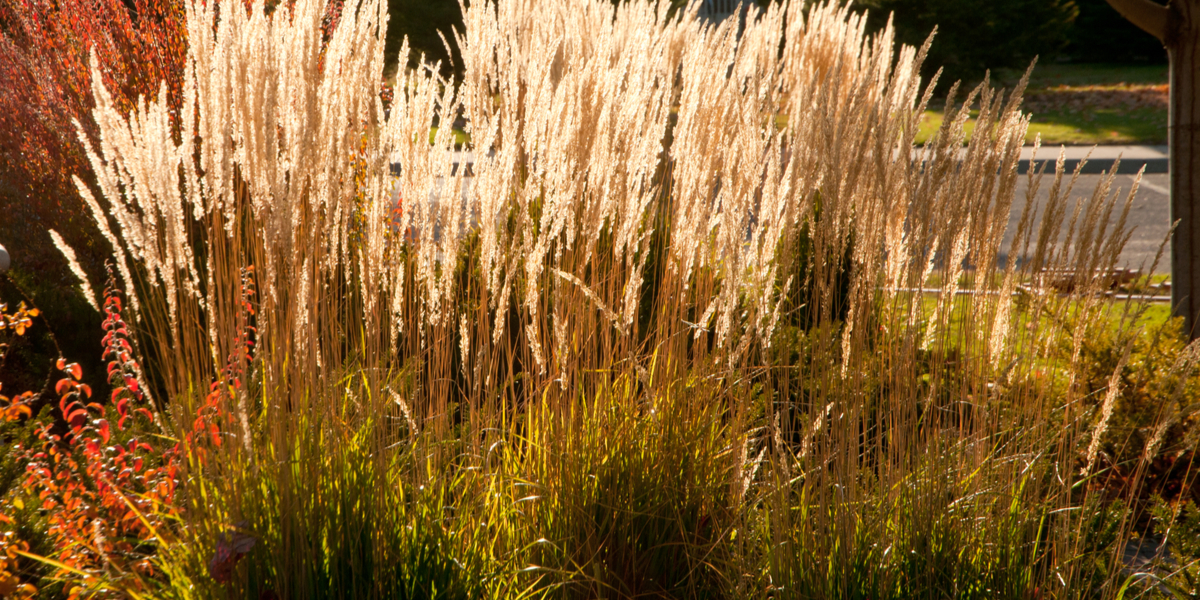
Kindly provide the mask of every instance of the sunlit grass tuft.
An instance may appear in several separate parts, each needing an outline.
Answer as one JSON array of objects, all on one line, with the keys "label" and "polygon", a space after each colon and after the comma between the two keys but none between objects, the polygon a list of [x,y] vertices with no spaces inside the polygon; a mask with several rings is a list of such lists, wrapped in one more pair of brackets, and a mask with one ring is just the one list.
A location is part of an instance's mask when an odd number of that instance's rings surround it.
[{"label": "sunlit grass tuft", "polygon": [[[105,136],[90,155],[104,198],[87,199],[113,246],[140,325],[136,333],[152,389],[169,411],[162,427],[188,442],[179,554],[164,553],[180,595],[300,598],[656,597],[711,598],[1112,597],[1120,586],[1119,543],[1134,532],[1145,465],[1165,451],[1190,458],[1195,439],[1165,434],[1153,442],[1113,445],[1115,432],[1183,429],[1192,409],[1177,398],[1147,420],[1128,418],[1123,389],[1158,397],[1193,381],[1196,350],[1173,344],[1171,368],[1149,386],[1125,386],[1130,361],[1145,354],[1135,303],[1113,318],[1099,273],[1114,268],[1126,238],[1131,198],[1110,193],[1111,178],[1077,206],[1063,174],[1027,174],[1029,187],[1051,188],[1037,228],[1027,207],[1009,248],[1001,248],[1018,184],[1017,163],[1029,128],[1020,85],[1009,95],[979,85],[963,101],[976,115],[955,106],[914,158],[914,143],[935,82],[920,81],[924,50],[894,45],[891,29],[869,38],[863,18],[835,2],[781,4],[717,25],[652,4],[476,2],[464,9],[462,82],[443,80],[435,64],[404,72],[386,113],[379,95],[384,7],[376,0],[345,10],[328,40],[308,45],[324,6],[302,0],[291,10],[221,11],[196,0],[188,2],[190,64],[183,119],[199,136],[170,136],[167,105],[150,101],[134,123],[111,107],[96,76],[97,116]],[[461,117],[476,153],[470,190],[454,166],[455,130],[429,127]],[[238,59],[267,53],[280,68],[243,71]],[[254,539],[242,561],[205,559]],[[1050,272],[1073,274],[1062,293],[1042,284]],[[1110,492],[1129,496],[1131,511],[1111,509]],[[398,215],[389,192],[394,184],[404,202]],[[403,166],[395,182],[385,174],[394,160]]]}]

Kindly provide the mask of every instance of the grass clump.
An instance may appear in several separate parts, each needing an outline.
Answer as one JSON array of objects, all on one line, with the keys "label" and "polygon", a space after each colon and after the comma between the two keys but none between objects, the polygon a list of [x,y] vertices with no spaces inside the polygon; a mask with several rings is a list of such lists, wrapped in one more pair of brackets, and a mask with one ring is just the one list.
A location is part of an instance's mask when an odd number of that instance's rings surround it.
[{"label": "grass clump", "polygon": [[[177,442],[179,492],[163,514],[155,574],[133,579],[162,597],[655,597],[706,598],[1116,597],[1122,584],[1118,550],[1139,524],[1137,481],[1119,491],[1133,509],[1117,510],[1107,477],[1109,444],[1123,428],[1120,380],[1131,350],[1111,366],[1091,336],[1109,309],[1098,272],[1114,267],[1125,239],[1128,206],[1101,185],[1093,198],[1069,204],[1070,181],[1031,174],[1030,190],[1052,187],[1038,230],[1027,207],[1005,262],[997,259],[1018,178],[1016,166],[1029,121],[1019,110],[1023,83],[1010,95],[982,85],[967,96],[979,109],[974,137],[966,138],[967,111],[955,109],[917,156],[911,151],[932,87],[918,78],[925,50],[894,46],[890,30],[868,38],[864,19],[837,5],[783,4],[717,25],[649,4],[579,0],[564,4],[478,3],[464,9],[462,82],[443,80],[436,65],[405,73],[387,107],[378,95],[386,14],[377,0],[346,5],[327,35],[317,35],[325,6],[300,0],[293,7],[224,9],[188,2],[189,50],[181,138],[172,134],[165,100],[148,101],[128,120],[114,110],[98,77],[94,86],[102,137],[88,144],[102,199],[79,187],[110,244],[137,324],[128,329],[145,368],[128,366],[147,404],[162,410],[151,431]],[[453,128],[429,128],[460,117],[477,153],[470,189],[452,162]],[[1066,296],[1038,285],[1047,272],[1075,274]],[[398,158],[403,212],[394,211],[386,166]],[[119,581],[104,563],[55,575]],[[1134,322],[1123,320],[1113,338],[1128,346]],[[1190,381],[1195,369],[1185,360],[1172,381]],[[930,299],[910,291],[939,281]]]}]

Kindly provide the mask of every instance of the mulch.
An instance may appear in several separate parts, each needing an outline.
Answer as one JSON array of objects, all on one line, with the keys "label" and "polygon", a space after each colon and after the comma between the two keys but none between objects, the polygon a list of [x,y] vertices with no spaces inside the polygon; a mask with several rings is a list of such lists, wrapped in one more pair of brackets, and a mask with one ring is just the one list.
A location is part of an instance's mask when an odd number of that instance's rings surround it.
[{"label": "mulch", "polygon": [[1082,85],[1078,86],[1062,85],[1029,92],[1025,96],[1024,109],[1034,113],[1061,112],[1079,114],[1087,114],[1096,110],[1109,110],[1124,111],[1145,109],[1166,110],[1169,105],[1169,86],[1165,84],[1150,85],[1146,84],[1118,84],[1114,85]]}]

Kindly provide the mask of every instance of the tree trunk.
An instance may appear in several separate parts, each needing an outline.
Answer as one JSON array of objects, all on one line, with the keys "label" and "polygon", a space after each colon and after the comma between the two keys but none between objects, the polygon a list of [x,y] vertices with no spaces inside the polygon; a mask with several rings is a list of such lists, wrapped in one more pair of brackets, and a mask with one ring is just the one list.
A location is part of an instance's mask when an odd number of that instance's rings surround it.
[{"label": "tree trunk", "polygon": [[1169,126],[1170,178],[1170,211],[1172,222],[1179,222],[1171,238],[1172,314],[1184,317],[1184,331],[1192,341],[1200,337],[1200,97],[1197,93],[1200,80],[1200,0],[1173,0],[1165,7],[1149,0],[1107,0],[1110,5],[1134,24],[1161,40],[1167,48],[1170,60],[1170,109]]},{"label": "tree trunk", "polygon": [[1172,271],[1172,313],[1185,318],[1184,330],[1190,340],[1200,337],[1200,247],[1200,96],[1197,84],[1200,80],[1200,0],[1172,0],[1168,30],[1164,40],[1170,57],[1170,126],[1169,130],[1171,219],[1180,222],[1172,237],[1171,259]]}]

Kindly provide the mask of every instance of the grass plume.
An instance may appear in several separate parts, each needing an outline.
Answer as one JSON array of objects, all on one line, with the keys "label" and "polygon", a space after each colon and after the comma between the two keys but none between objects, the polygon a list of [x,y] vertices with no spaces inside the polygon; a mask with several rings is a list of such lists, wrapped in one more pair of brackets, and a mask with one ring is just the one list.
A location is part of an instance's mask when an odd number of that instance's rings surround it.
[{"label": "grass plume", "polygon": [[[1085,341],[1110,322],[1100,273],[1117,265],[1131,196],[1110,191],[1111,177],[1087,201],[1070,202],[1071,181],[1056,170],[1037,230],[1030,201],[1009,250],[1000,248],[1018,180],[1017,163],[1030,119],[1019,110],[1024,83],[1008,94],[980,84],[918,152],[913,143],[935,83],[919,77],[927,47],[896,46],[891,28],[868,37],[864,18],[835,3],[781,3],[715,24],[697,18],[697,3],[675,14],[662,3],[483,1],[464,7],[461,82],[441,78],[438,64],[400,73],[390,106],[380,99],[386,14],[379,0],[347,1],[330,36],[320,35],[326,5],[306,0],[271,10],[186,0],[189,39],[181,136],[173,134],[163,94],[122,119],[96,76],[98,139],[85,141],[105,204],[87,199],[117,255],[157,390],[184,431],[210,382],[239,388],[218,398],[234,418],[194,474],[187,512],[197,540],[210,542],[243,519],[268,548],[239,573],[238,592],[278,591],[283,597],[612,596],[880,598],[1115,595],[1119,568],[1088,528],[1086,484],[1120,389],[1118,363],[1100,412],[1086,407],[1097,391],[1079,376]],[[454,165],[455,137],[449,123],[461,117],[474,147],[473,175]],[[1066,298],[1042,285],[1047,273],[1072,273]],[[398,186],[404,210],[396,217],[389,186]],[[978,106],[973,136],[964,134],[969,112]],[[404,167],[393,183],[385,167],[395,160]],[[911,291],[941,281],[933,298]],[[256,299],[243,294],[251,265]],[[1044,175],[1032,173],[1031,200]]]}]

